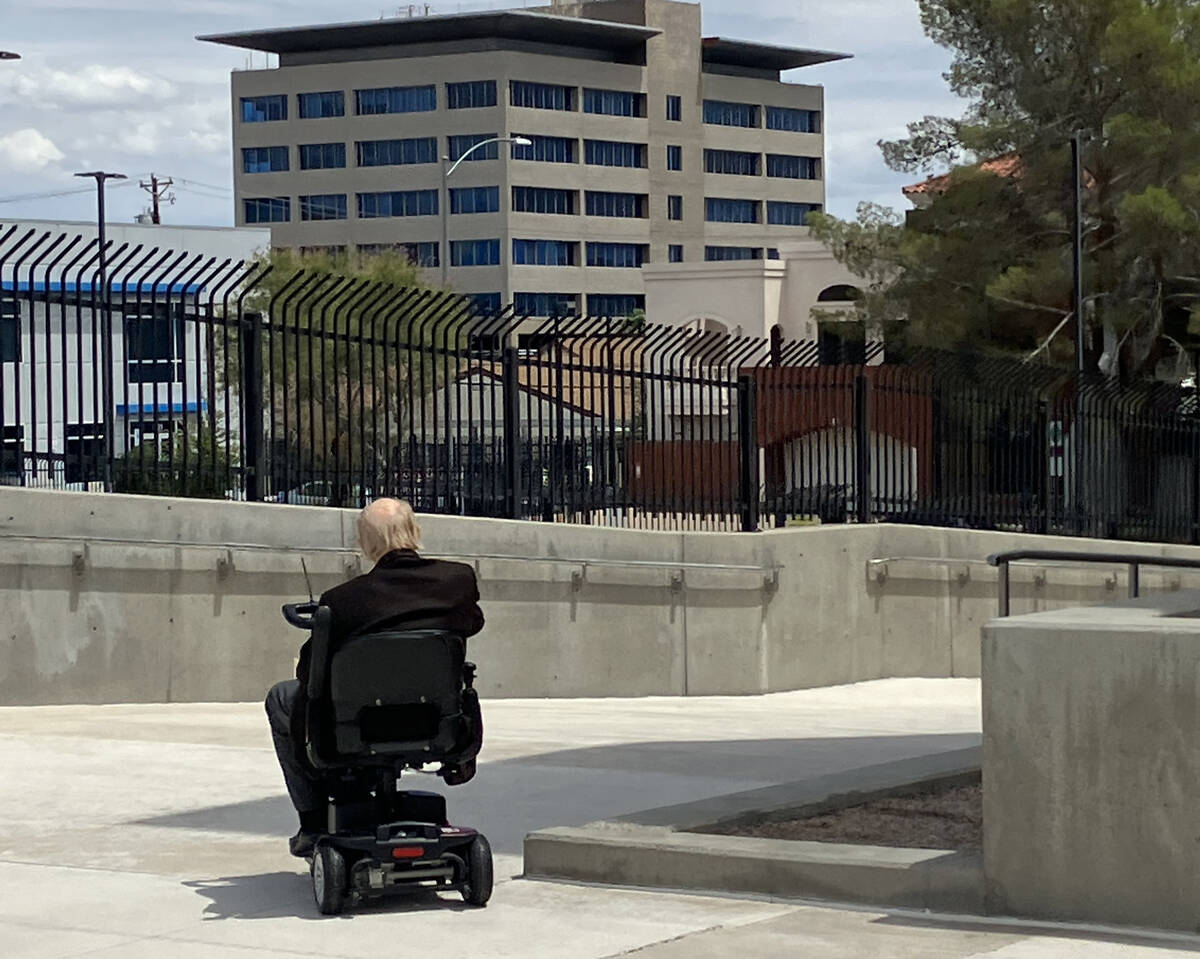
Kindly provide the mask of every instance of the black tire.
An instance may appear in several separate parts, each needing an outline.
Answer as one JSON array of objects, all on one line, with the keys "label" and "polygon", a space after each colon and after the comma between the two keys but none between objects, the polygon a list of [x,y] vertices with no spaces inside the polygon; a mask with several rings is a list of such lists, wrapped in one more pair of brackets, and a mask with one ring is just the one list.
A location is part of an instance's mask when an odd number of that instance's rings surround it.
[{"label": "black tire", "polygon": [[326,915],[335,915],[341,912],[345,904],[348,886],[346,861],[340,852],[331,846],[324,844],[315,849],[311,870],[314,898],[320,912]]},{"label": "black tire", "polygon": [[466,857],[467,869],[467,885],[462,891],[463,898],[469,904],[480,907],[485,906],[491,896],[493,888],[493,862],[490,844],[482,834],[477,834],[468,849]]}]

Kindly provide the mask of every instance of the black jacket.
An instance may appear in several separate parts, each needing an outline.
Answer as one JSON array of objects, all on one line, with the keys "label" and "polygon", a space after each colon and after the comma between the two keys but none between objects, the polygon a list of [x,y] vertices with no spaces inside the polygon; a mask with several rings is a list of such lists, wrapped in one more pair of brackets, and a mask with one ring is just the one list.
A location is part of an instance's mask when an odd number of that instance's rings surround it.
[{"label": "black jacket", "polygon": [[[466,564],[422,558],[413,550],[395,550],[384,555],[370,571],[325,592],[318,601],[332,610],[331,645],[333,649],[352,636],[392,629],[444,629],[467,637],[477,634],[484,626],[484,616],[478,604],[479,594],[474,570]],[[301,683],[302,695],[307,685],[312,644],[306,641],[301,649],[296,674]]]}]

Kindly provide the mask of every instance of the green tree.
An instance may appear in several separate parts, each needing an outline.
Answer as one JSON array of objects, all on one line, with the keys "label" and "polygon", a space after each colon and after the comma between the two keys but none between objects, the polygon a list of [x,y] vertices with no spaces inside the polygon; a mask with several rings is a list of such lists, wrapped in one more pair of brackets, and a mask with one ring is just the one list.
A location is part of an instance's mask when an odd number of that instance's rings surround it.
[{"label": "green tree", "polygon": [[[814,234],[827,241],[842,261],[866,277],[869,289],[860,306],[868,323],[907,317],[911,339],[940,345],[979,344],[1008,352],[1073,355],[1071,270],[1072,186],[1069,140],[1076,132],[1085,136],[1085,320],[1100,336],[1086,346],[1091,368],[1107,353],[1106,372],[1145,373],[1161,359],[1180,356],[1200,300],[1200,111],[1200,5],[1193,0],[918,0],[925,32],[955,55],[947,77],[951,90],[970,101],[962,118],[927,117],[910,125],[908,138],[879,144],[891,168],[915,174],[953,168],[944,189],[932,191],[928,207],[910,212],[906,225],[893,213],[865,206],[854,223],[815,215]],[[981,166],[979,161],[1000,157],[1012,160],[1000,174]]]},{"label": "green tree", "polygon": [[222,426],[208,418],[192,418],[185,429],[180,429],[169,437],[148,439],[131,448],[113,463],[113,481],[115,492],[150,495],[162,495],[197,498],[223,498],[227,491],[239,489],[241,485],[237,445],[227,442],[227,435]]}]

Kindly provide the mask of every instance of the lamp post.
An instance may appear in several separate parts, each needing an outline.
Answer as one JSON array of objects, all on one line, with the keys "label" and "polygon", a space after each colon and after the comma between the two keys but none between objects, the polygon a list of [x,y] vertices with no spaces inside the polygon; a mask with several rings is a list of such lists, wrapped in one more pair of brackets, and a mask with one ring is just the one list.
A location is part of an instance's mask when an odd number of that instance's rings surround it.
[{"label": "lamp post", "polygon": [[14,52],[2,50],[0,50],[0,61],[16,60],[21,59],[20,55]]},{"label": "lamp post", "polygon": [[496,137],[483,140],[475,144],[452,163],[449,156],[443,157],[442,194],[440,198],[442,227],[441,270],[441,285],[444,290],[448,285],[448,269],[450,257],[449,240],[449,178],[461,164],[475,151],[493,143],[511,143],[518,146],[532,146],[532,141],[525,137],[518,136],[514,137]]},{"label": "lamp post", "polygon": [[[93,178],[97,186],[98,260],[98,273],[101,296],[101,333],[100,337],[103,415],[105,452],[104,479],[106,491],[112,492],[113,430],[113,386],[111,305],[107,287],[105,219],[105,184],[108,179],[120,180],[128,178],[123,174],[100,171],[74,173],[76,177]],[[93,313],[94,317],[95,293],[93,289]]]}]

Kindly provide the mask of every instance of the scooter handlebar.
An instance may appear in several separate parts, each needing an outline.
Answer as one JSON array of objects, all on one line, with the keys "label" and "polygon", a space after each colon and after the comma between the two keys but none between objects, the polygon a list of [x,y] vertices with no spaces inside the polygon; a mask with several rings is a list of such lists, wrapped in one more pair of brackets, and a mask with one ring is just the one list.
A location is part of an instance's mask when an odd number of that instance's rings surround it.
[{"label": "scooter handlebar", "polygon": [[318,605],[315,601],[295,604],[283,604],[282,613],[286,621],[291,625],[299,629],[312,630],[314,623],[314,618]]}]

